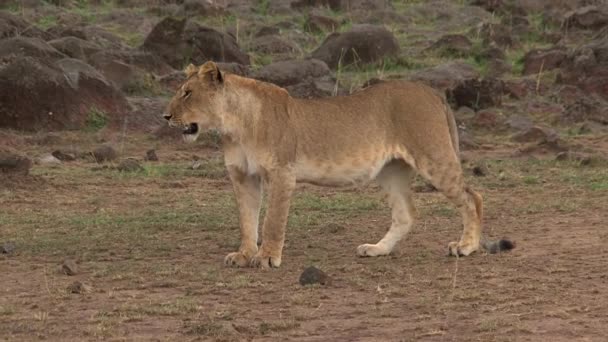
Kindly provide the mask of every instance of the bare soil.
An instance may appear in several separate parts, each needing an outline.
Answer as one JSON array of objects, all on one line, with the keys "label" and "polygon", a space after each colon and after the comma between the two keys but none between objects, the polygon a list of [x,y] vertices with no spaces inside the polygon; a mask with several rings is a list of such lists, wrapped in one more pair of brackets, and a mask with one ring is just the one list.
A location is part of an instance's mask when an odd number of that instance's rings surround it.
[{"label": "bare soil", "polygon": [[[0,243],[12,242],[16,250],[11,254],[0,254],[0,341],[80,341],[85,340],[144,341],[605,341],[608,334],[608,229],[608,176],[605,166],[584,166],[529,157],[503,159],[507,148],[498,146],[467,154],[469,181],[485,195],[485,231],[490,238],[507,237],[518,243],[515,251],[494,255],[481,252],[465,258],[447,258],[447,243],[460,237],[461,222],[456,210],[437,192],[417,193],[418,222],[412,232],[389,257],[359,258],[354,253],[359,244],[378,241],[390,225],[390,213],[377,187],[332,189],[301,185],[293,201],[282,268],[270,270],[224,268],[223,257],[239,246],[238,222],[230,184],[223,171],[220,152],[176,145],[163,146],[157,151],[160,162],[142,162],[145,171],[126,173],[86,161],[76,161],[55,166],[35,165],[31,178],[3,180],[0,189]],[[312,264],[332,277],[329,285],[300,286],[298,280],[301,272]],[[146,137],[123,145],[122,155],[143,156],[153,143]],[[482,158],[488,166],[488,176],[474,178],[470,168]],[[75,260],[78,272],[70,277],[60,270],[65,259]],[[21,146],[31,154],[43,149],[37,145]],[[193,157],[201,159],[201,166],[194,171],[191,167]],[[605,146],[606,138],[596,139],[596,145]]]}]

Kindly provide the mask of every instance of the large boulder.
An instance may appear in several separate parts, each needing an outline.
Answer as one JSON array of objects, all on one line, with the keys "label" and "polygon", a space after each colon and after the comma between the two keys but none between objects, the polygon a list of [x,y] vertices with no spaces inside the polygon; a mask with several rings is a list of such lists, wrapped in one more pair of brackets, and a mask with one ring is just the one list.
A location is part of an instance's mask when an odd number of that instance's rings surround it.
[{"label": "large boulder", "polygon": [[33,164],[31,160],[12,149],[7,148],[2,146],[0,149],[0,175],[27,175]]},{"label": "large boulder", "polygon": [[449,96],[455,103],[457,108],[464,106],[476,109],[480,109],[499,106],[501,105],[504,85],[503,81],[493,78],[487,78],[483,79],[474,79],[466,80],[458,85],[449,92]]},{"label": "large boulder", "polygon": [[600,8],[596,6],[585,6],[576,9],[566,14],[564,21],[566,27],[574,27],[586,29],[597,29],[602,27],[608,25],[608,11],[606,7]]},{"label": "large boulder", "polygon": [[297,46],[293,43],[282,38],[276,35],[264,35],[254,39],[251,43],[250,48],[254,51],[258,53],[265,54],[289,54],[297,52],[299,50]]},{"label": "large boulder", "polygon": [[111,123],[119,121],[128,110],[128,104],[122,94],[112,86],[91,67],[78,60],[61,60],[56,63],[49,59],[18,56],[9,56],[0,59],[0,127],[31,131],[45,130],[78,129],[85,127],[92,118],[97,124],[106,122]]},{"label": "large boulder", "polygon": [[534,49],[528,52],[523,58],[524,65],[523,74],[526,75],[533,74],[554,69],[559,68],[566,59],[568,55],[566,49],[559,47],[547,49]]},{"label": "large boulder", "polygon": [[322,61],[314,59],[307,59],[303,60],[296,60],[284,61],[273,63],[262,68],[257,71],[252,76],[257,79],[275,84],[283,87],[297,84],[309,78],[316,78],[325,76],[331,73],[327,65]]},{"label": "large boulder", "polygon": [[399,45],[394,35],[382,26],[368,25],[356,25],[350,31],[342,33],[333,33],[328,36],[318,49],[312,52],[312,57],[324,61],[330,68],[335,69],[340,65],[344,66],[359,63],[369,63],[378,61],[385,57],[395,57],[399,52]]},{"label": "large boulder", "polygon": [[76,59],[86,60],[90,55],[100,51],[102,48],[94,43],[75,37],[71,36],[67,36],[52,40],[47,43],[60,52],[72,58],[78,58]]},{"label": "large boulder", "polygon": [[608,101],[608,40],[605,36],[600,38],[575,50],[568,57],[560,66],[560,73],[557,81],[564,84],[574,85],[581,88],[584,92],[598,94]]},{"label": "large boulder", "polygon": [[201,64],[209,60],[221,62],[233,62],[246,65],[250,64],[249,56],[241,50],[233,37],[229,35],[201,25],[186,19],[176,19],[168,17],[157,24],[145,39],[142,49],[157,55],[174,68],[180,69],[189,63]]}]

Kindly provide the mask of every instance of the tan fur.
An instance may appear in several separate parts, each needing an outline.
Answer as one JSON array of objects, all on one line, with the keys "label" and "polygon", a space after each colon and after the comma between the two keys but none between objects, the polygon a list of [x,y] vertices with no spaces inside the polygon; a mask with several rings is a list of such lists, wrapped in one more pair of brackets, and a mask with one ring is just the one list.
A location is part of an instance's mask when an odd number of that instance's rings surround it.
[{"label": "tan fur", "polygon": [[[222,134],[226,165],[233,183],[239,209],[242,242],[239,250],[226,256],[227,265],[276,267],[280,265],[291,196],[297,181],[330,186],[349,185],[377,181],[387,194],[392,210],[393,222],[386,236],[376,244],[363,244],[356,251],[361,256],[386,255],[411,228],[415,214],[410,186],[418,172],[457,205],[463,217],[464,229],[460,241],[448,244],[452,255],[467,255],[477,250],[480,244],[482,199],[480,195],[465,186],[460,164],[456,125],[452,113],[444,99],[425,85],[402,81],[383,82],[349,96],[310,100],[292,98],[284,89],[262,82],[220,72],[211,61],[197,69],[190,66],[187,70],[188,79],[170,102],[167,116],[173,125],[188,125],[196,122],[201,130],[215,129]],[[258,219],[263,184],[269,194],[268,209],[262,227],[262,242],[259,250],[257,244]],[[188,135],[187,140],[195,140],[198,134]]]}]

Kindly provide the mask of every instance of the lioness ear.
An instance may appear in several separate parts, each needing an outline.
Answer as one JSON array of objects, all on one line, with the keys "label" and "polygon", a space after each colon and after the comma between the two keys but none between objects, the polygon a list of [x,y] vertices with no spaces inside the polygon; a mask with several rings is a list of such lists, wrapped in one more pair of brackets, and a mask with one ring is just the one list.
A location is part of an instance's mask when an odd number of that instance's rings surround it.
[{"label": "lioness ear", "polygon": [[185,69],[184,71],[188,79],[189,78],[198,72],[198,68],[192,64],[189,64]]},{"label": "lioness ear", "polygon": [[199,77],[200,77],[213,83],[217,83],[218,84],[223,82],[223,76],[221,72],[217,66],[213,61],[208,61],[199,68],[198,73]]}]

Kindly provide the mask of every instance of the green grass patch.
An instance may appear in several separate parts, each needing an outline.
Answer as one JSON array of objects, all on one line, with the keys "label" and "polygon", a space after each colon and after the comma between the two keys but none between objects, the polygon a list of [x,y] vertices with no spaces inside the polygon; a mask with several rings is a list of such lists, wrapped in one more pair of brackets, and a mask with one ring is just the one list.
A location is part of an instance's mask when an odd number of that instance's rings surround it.
[{"label": "green grass patch", "polygon": [[108,121],[107,115],[104,111],[100,110],[95,107],[89,108],[89,110],[85,124],[86,131],[91,132],[96,132],[103,128],[107,125]]}]

